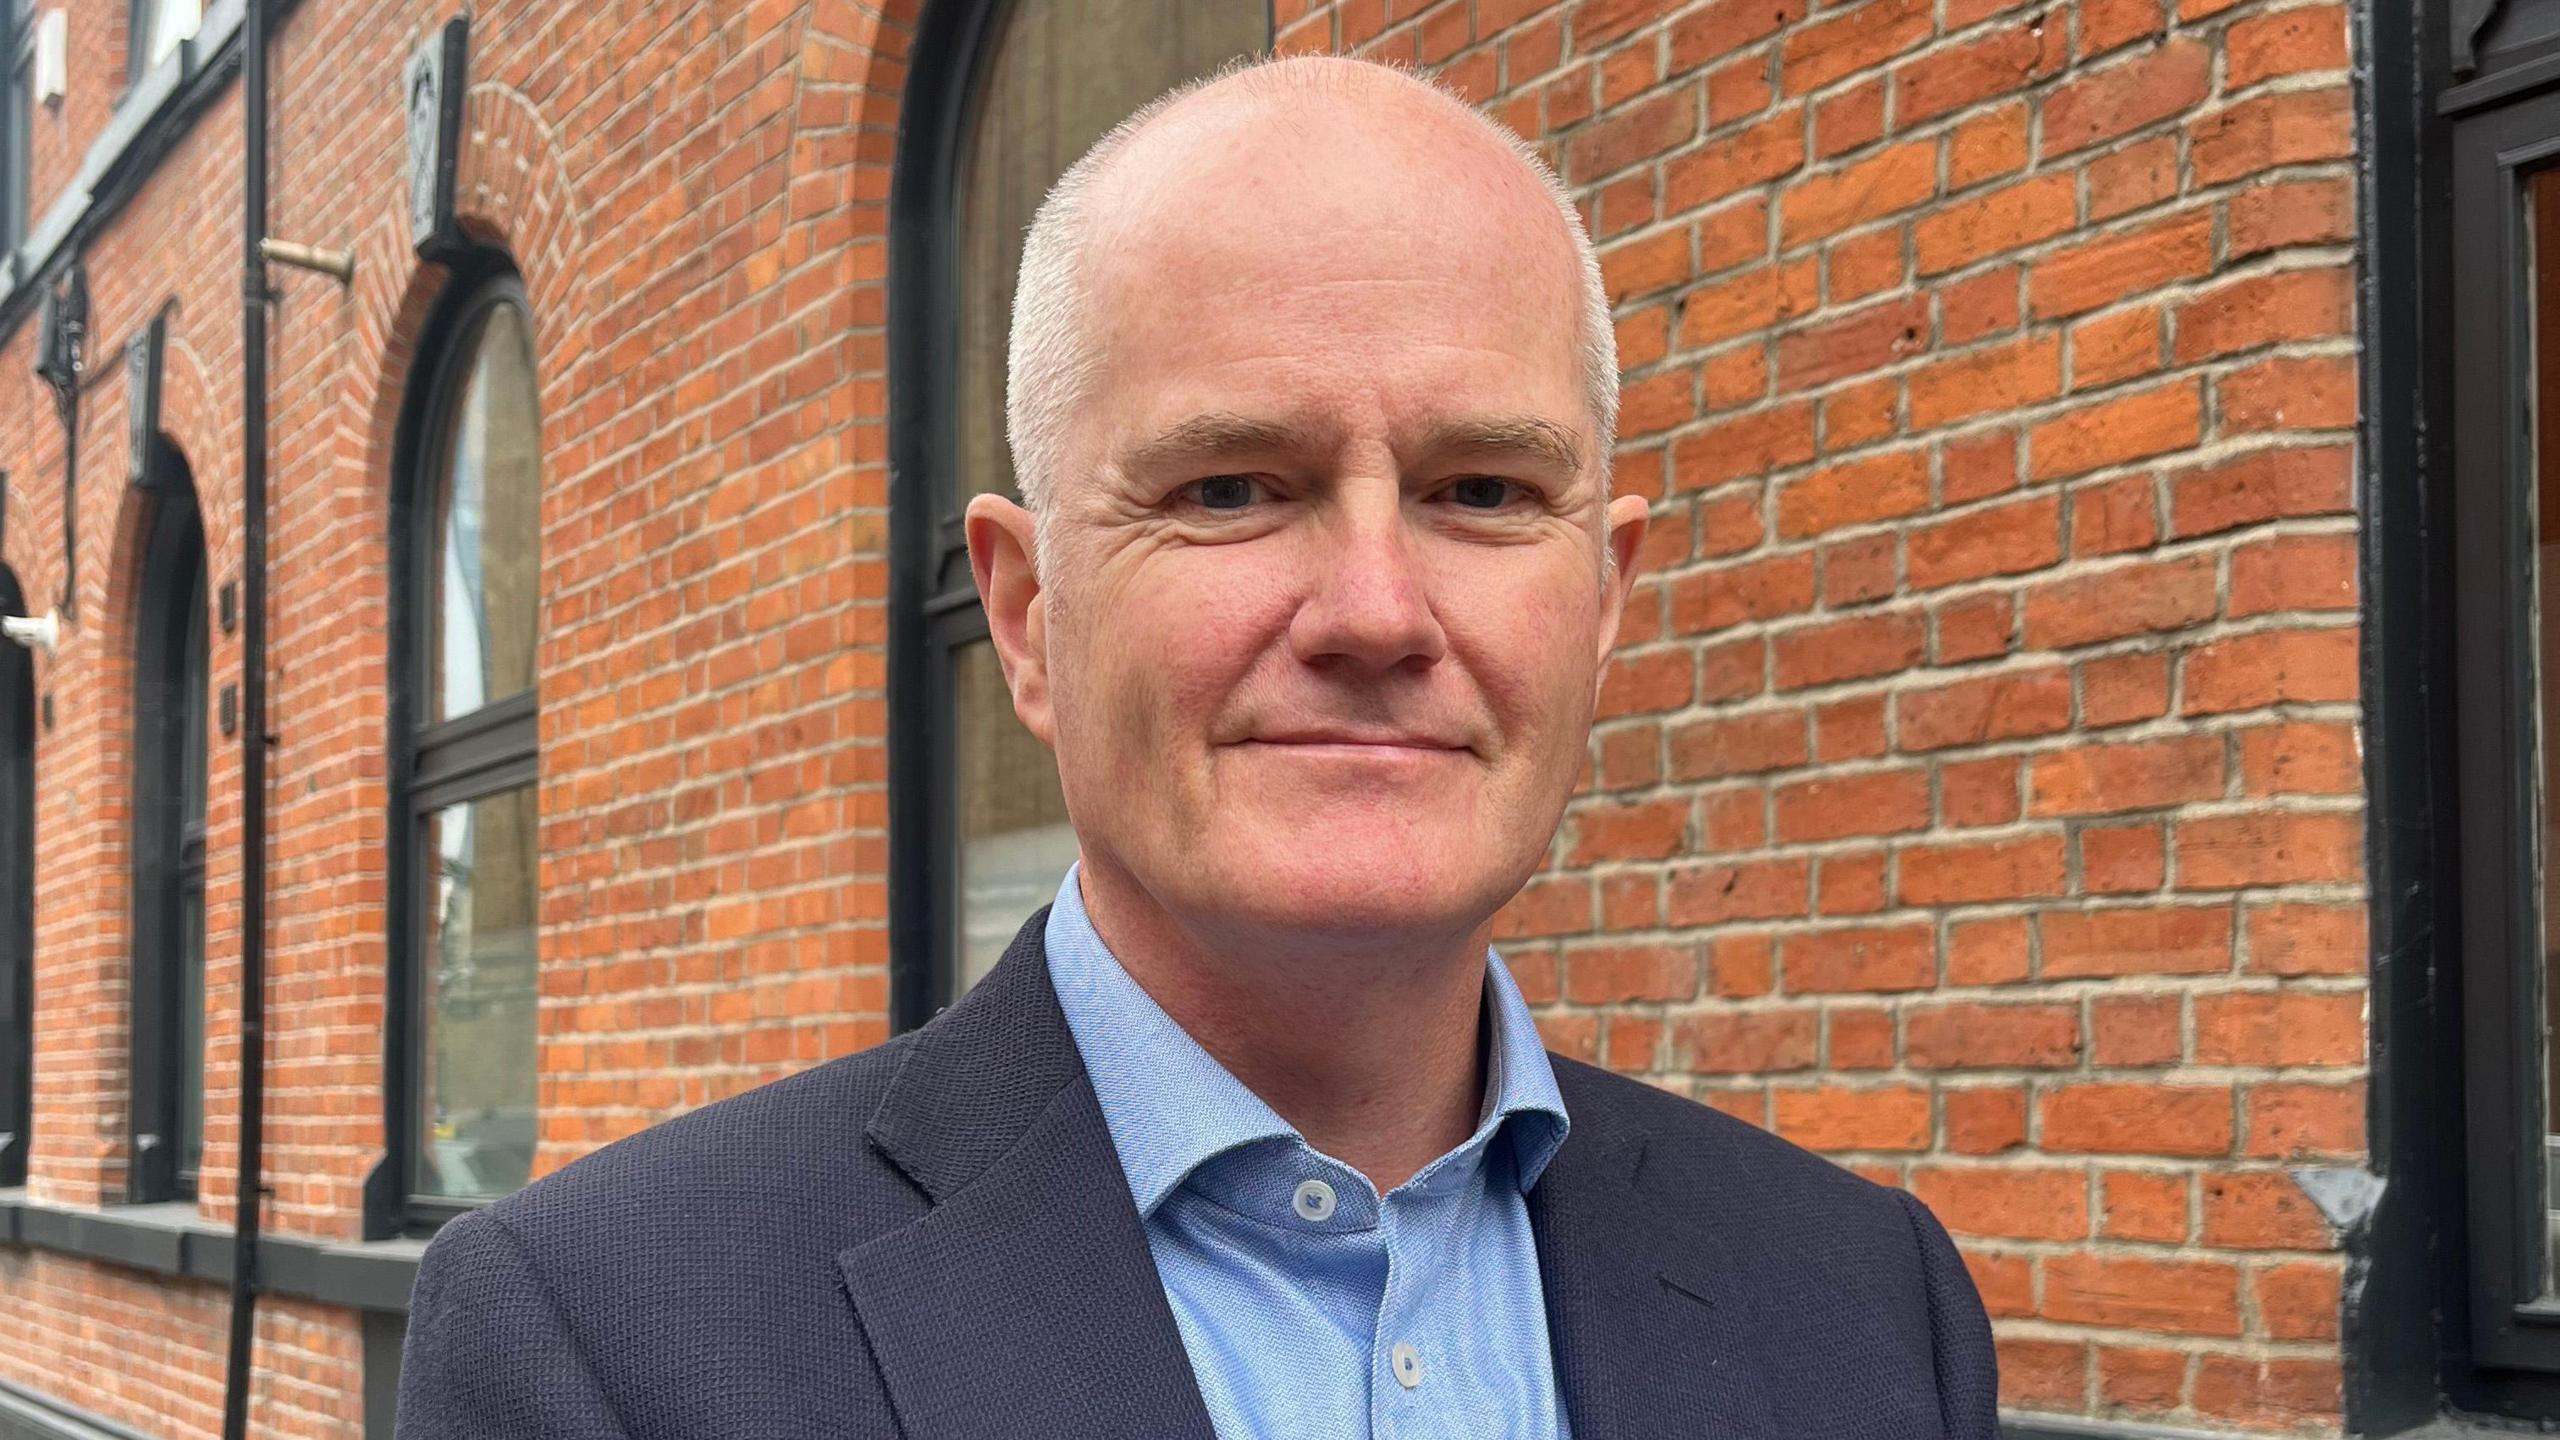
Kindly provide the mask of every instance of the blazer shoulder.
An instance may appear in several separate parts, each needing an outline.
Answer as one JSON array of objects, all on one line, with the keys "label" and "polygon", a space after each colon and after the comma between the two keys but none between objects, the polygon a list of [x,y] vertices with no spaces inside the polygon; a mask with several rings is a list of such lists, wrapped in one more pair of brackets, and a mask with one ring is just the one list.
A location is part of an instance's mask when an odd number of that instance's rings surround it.
[{"label": "blazer shoulder", "polygon": [[716,1101],[610,1143],[484,1208],[483,1214],[538,1245],[553,1237],[580,1240],[620,1221],[625,1233],[634,1220],[653,1230],[673,1216],[715,1223],[737,1208],[790,1212],[796,1202],[823,1203],[812,1191],[895,1175],[871,1153],[864,1132],[913,1045],[912,1033]]}]

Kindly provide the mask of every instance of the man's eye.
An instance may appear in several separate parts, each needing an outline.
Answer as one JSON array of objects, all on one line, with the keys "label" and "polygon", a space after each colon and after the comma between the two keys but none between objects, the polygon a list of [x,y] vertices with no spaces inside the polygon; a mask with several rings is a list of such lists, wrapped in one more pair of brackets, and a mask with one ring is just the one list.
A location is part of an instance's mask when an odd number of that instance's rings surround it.
[{"label": "man's eye", "polygon": [[1448,494],[1460,507],[1488,510],[1499,509],[1513,498],[1514,487],[1510,481],[1492,477],[1469,477],[1455,482],[1449,489]]},{"label": "man's eye", "polygon": [[1244,508],[1253,501],[1256,486],[1250,477],[1239,475],[1210,476],[1190,486],[1197,504],[1208,510],[1230,511]]}]

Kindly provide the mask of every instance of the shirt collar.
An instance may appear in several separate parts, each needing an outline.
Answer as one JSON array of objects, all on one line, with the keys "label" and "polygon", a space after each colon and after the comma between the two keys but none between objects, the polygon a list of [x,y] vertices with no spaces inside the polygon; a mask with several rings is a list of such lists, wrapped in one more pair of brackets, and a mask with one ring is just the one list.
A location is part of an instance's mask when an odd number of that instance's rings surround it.
[{"label": "shirt collar", "polygon": [[[1095,931],[1081,901],[1078,866],[1071,866],[1046,921],[1044,938],[1050,977],[1092,1083],[1141,1216],[1149,1216],[1204,1162],[1239,1147],[1274,1138],[1300,1139],[1295,1129],[1211,1056],[1134,981]],[[1491,1023],[1486,1098],[1471,1140],[1418,1173],[1421,1180],[1459,1157],[1474,1158],[1499,1130],[1509,1135],[1518,1185],[1524,1192],[1534,1185],[1565,1136],[1568,1122],[1560,1089],[1523,997],[1497,954],[1486,952],[1486,1012]]]}]

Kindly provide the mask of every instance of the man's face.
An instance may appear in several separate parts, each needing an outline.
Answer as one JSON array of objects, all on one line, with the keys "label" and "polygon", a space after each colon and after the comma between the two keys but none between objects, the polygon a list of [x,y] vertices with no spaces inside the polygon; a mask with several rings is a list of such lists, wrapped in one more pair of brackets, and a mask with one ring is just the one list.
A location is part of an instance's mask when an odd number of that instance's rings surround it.
[{"label": "man's face", "polygon": [[1023,719],[1053,745],[1087,866],[1114,866],[1184,924],[1282,935],[1471,932],[1538,866],[1584,758],[1599,668],[1613,637],[1644,512],[1641,499],[1605,508],[1577,347],[1578,270],[1560,218],[1525,174],[1505,182],[1485,142],[1379,141],[1318,118],[1280,152],[1238,159],[1233,146],[1209,145],[1149,177],[1163,196],[1087,255],[1099,378],[1054,493],[1047,574],[1024,631],[1042,674],[1014,674]]}]

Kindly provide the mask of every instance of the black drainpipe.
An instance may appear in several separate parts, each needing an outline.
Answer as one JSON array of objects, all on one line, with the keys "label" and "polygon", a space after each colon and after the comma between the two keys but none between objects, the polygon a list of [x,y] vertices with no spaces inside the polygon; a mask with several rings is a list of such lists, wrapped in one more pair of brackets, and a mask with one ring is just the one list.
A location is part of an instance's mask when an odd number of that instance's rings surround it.
[{"label": "black drainpipe", "polygon": [[270,298],[262,249],[267,223],[268,135],[267,0],[245,0],[241,64],[245,121],[243,306],[242,313],[244,556],[242,779],[243,796],[240,1126],[229,1346],[222,1434],[225,1440],[244,1440],[254,1336],[261,1202],[264,1057],[266,770],[268,735],[266,694],[267,546],[267,307]]}]

